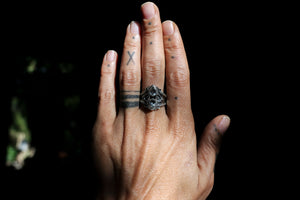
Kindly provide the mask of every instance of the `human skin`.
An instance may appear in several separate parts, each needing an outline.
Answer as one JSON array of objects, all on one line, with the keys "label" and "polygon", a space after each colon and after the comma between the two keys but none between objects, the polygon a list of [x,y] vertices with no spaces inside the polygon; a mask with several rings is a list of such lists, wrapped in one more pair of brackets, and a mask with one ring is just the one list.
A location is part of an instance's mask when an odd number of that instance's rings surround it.
[{"label": "human skin", "polygon": [[[191,105],[189,68],[183,44],[179,30],[176,24],[169,20],[161,23],[158,6],[148,1],[140,7],[144,18],[140,25],[138,22],[131,22],[127,28],[120,68],[120,103],[116,101],[115,79],[117,71],[117,53],[110,49],[104,57],[102,65],[99,92],[99,100],[98,114],[93,130],[95,159],[100,178],[101,186],[99,190],[99,199],[108,200],[148,200],[153,199],[158,200],[195,200],[206,199],[212,189],[214,181],[214,167],[217,155],[219,151],[221,139],[228,127],[230,122],[229,116],[219,115],[209,122],[203,132],[199,144],[197,142]],[[162,89],[166,83],[167,106],[155,111],[149,111],[142,109],[138,102],[141,88],[143,90],[152,84]]]}]

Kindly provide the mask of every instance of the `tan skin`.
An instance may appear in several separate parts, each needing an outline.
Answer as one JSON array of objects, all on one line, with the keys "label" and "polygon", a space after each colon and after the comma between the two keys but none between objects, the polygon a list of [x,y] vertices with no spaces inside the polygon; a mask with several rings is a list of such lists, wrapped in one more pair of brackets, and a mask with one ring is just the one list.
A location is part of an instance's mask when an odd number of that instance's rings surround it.
[{"label": "tan skin", "polygon": [[[168,21],[161,23],[158,6],[148,1],[140,7],[144,18],[141,24],[132,21],[127,28],[122,59],[120,69],[120,95],[121,103],[116,103],[115,79],[117,66],[117,53],[111,50],[107,52],[103,59],[99,91],[100,100],[97,118],[94,127],[94,143],[95,159],[98,167],[102,185],[99,194],[99,199],[108,200],[139,200],[150,199],[195,200],[206,199],[212,189],[214,180],[214,167],[217,154],[219,150],[221,138],[228,127],[230,122],[229,117],[222,115],[218,116],[208,123],[203,133],[197,149],[197,143],[193,116],[191,108],[190,83],[189,68],[183,44],[179,30],[174,22]],[[137,104],[140,88],[144,89],[153,84],[162,89],[166,83],[167,108],[163,107],[155,111],[148,111]],[[116,107],[120,105],[118,113]]]}]

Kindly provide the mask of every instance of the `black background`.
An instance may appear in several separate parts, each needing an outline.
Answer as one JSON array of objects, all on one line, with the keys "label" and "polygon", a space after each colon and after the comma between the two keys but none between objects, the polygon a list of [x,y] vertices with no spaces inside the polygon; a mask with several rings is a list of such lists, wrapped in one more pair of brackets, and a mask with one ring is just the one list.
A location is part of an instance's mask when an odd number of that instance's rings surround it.
[{"label": "black background", "polygon": [[[176,22],[181,32],[184,42],[190,67],[191,77],[192,103],[198,137],[205,126],[213,117],[219,114],[226,114],[231,117],[232,123],[228,131],[224,137],[222,147],[216,165],[215,185],[209,199],[251,199],[258,196],[263,196],[266,191],[267,183],[273,176],[268,173],[269,169],[268,161],[271,149],[265,144],[271,143],[268,137],[272,132],[269,122],[276,118],[269,100],[275,90],[273,69],[269,62],[270,44],[273,37],[269,30],[274,21],[274,17],[267,12],[272,5],[263,5],[259,3],[221,3],[213,2],[209,4],[193,1],[153,1],[159,6],[161,15],[162,21],[170,19]],[[133,20],[141,20],[140,5],[145,1],[111,1],[92,4],[64,4],[48,3],[26,7],[9,5],[12,12],[6,16],[5,29],[4,33],[8,36],[4,44],[8,46],[7,51],[16,54],[15,50],[27,55],[34,54],[43,54],[50,59],[58,59],[75,63],[80,79],[65,87],[80,87],[81,99],[80,107],[82,123],[80,129],[81,138],[85,144],[85,156],[74,158],[58,165],[51,165],[47,160],[30,161],[27,168],[20,172],[2,167],[5,199],[17,199],[22,197],[26,199],[93,199],[96,187],[96,180],[90,153],[91,129],[95,119],[97,102],[97,89],[99,82],[100,67],[103,56],[108,49],[115,49],[121,56],[126,27]],[[7,77],[14,79],[14,56],[6,57],[8,69]],[[44,115],[49,121],[58,114],[51,111],[53,107],[50,100],[45,102],[46,107]],[[4,119],[8,119],[10,109],[6,107],[2,113]],[[1,126],[1,132],[4,142],[6,126]],[[55,97],[55,85],[51,91]],[[14,85],[8,80],[7,85]],[[56,129],[51,128],[49,134]],[[54,163],[55,158],[49,158]],[[10,88],[6,87],[9,95]],[[40,126],[49,126],[49,124],[44,124]],[[66,84],[63,80],[60,84]]]}]

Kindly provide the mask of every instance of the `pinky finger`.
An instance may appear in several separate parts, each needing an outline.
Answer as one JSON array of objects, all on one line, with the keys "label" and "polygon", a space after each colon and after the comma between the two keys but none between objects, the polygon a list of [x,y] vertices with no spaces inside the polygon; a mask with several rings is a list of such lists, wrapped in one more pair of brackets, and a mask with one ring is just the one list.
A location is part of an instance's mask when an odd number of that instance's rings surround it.
[{"label": "pinky finger", "polygon": [[99,95],[98,119],[99,120],[103,122],[104,118],[106,123],[101,123],[102,125],[107,124],[111,124],[113,123],[116,116],[116,100],[115,93],[116,95],[115,89],[116,64],[117,62],[117,54],[114,50],[109,50],[104,57],[101,69],[101,73],[99,89],[98,93]]}]

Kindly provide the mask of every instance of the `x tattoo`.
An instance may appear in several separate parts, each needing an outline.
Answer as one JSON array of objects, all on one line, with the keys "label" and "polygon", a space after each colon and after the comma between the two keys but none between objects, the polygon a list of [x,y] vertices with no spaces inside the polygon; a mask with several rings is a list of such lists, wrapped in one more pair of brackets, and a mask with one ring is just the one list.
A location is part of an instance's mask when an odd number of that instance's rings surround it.
[{"label": "x tattoo", "polygon": [[133,59],[133,55],[135,54],[134,50],[131,54],[128,50],[127,52],[129,56],[129,59],[127,63],[128,66],[131,60],[134,65],[135,65],[135,63]]}]

